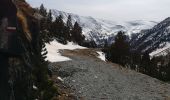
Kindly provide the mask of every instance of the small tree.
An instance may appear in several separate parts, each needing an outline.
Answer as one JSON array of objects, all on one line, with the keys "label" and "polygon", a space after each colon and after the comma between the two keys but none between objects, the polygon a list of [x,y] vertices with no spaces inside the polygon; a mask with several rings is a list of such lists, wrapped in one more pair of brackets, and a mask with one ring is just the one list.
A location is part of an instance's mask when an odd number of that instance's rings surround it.
[{"label": "small tree", "polygon": [[42,16],[46,17],[47,15],[47,11],[43,4],[41,4],[40,7],[39,12]]},{"label": "small tree", "polygon": [[58,41],[62,43],[66,43],[66,33],[64,32],[65,28],[65,27],[62,16],[61,15],[57,17],[55,21],[54,21],[52,25],[51,30],[53,32],[54,36]]},{"label": "small tree", "polygon": [[65,36],[66,34],[66,39],[70,41],[71,41],[71,31],[73,28],[72,22],[71,15],[69,15],[67,20],[66,25],[64,30]]},{"label": "small tree", "polygon": [[51,10],[50,9],[47,15],[47,20],[46,18],[47,22],[48,26],[47,27],[49,31],[51,29],[52,21],[53,19]]},{"label": "small tree", "polygon": [[66,25],[70,30],[73,28],[71,15],[69,15],[68,18]]},{"label": "small tree", "polygon": [[141,71],[146,74],[151,74],[148,72],[151,72],[151,68],[150,70],[151,66],[150,68],[151,62],[150,58],[149,53],[148,54],[147,52],[143,54],[142,57],[141,61],[141,65],[140,65],[142,69]]},{"label": "small tree", "polygon": [[71,34],[73,42],[75,42],[79,44],[79,45],[83,45],[82,44],[85,38],[83,34],[82,36],[82,29],[77,22],[75,22],[74,26],[71,32]]},{"label": "small tree", "polygon": [[119,32],[118,33],[115,37],[115,41],[111,46],[108,52],[109,56],[108,54],[108,59],[112,61],[113,62],[118,63],[123,65],[127,64],[128,57],[129,55],[129,50],[130,52],[129,48],[129,44],[127,40],[126,40],[127,38],[124,32],[121,31]]},{"label": "small tree", "polygon": [[50,9],[47,15],[47,22],[52,23],[52,21],[53,19],[51,10]]}]

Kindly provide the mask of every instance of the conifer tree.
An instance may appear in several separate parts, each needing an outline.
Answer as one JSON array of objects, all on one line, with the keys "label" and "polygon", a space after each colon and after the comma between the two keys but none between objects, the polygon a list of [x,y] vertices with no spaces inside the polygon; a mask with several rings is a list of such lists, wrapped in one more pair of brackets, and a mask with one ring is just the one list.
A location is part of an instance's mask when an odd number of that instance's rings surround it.
[{"label": "conifer tree", "polygon": [[56,21],[58,25],[57,24],[58,34],[60,37],[64,37],[64,31],[63,33],[64,27],[63,17],[61,15],[58,17],[58,21],[57,19]]},{"label": "conifer tree", "polygon": [[66,34],[68,34],[64,31],[66,31],[62,16],[61,15],[57,17],[56,17],[55,21],[53,23],[51,28],[53,29],[51,29],[53,33],[55,38],[60,42],[66,44],[67,41],[66,36],[67,38]]},{"label": "conifer tree", "polygon": [[[105,47],[101,50],[106,53],[107,52],[109,47],[108,44],[108,40],[105,40],[104,46]],[[107,58],[107,57],[106,56],[106,58]]]},{"label": "conifer tree", "polygon": [[42,3],[39,10],[40,14],[44,17],[40,20],[40,34],[43,36],[41,36],[44,40],[45,42],[49,42],[53,39],[52,38],[53,35],[49,34],[52,33],[51,27],[52,25],[52,14],[50,9],[48,13],[46,9],[43,5]]},{"label": "conifer tree", "polygon": [[53,36],[52,32],[53,33],[52,29],[52,25],[53,21],[52,23],[53,19],[51,10],[50,9],[47,15],[47,20],[46,18],[47,22],[46,20],[47,24],[47,31],[48,31],[47,35],[48,37],[47,36],[48,40],[47,42],[52,41],[53,37]]},{"label": "conifer tree", "polygon": [[52,17],[52,13],[50,9],[47,15],[47,21],[50,23],[52,23],[53,18]]},{"label": "conifer tree", "polygon": [[64,26],[63,29],[63,36],[64,34],[63,38],[66,40],[71,41],[71,33],[70,29],[66,26]]},{"label": "conifer tree", "polygon": [[69,15],[66,23],[65,31],[67,38],[67,40],[71,41],[71,31],[73,28],[71,15]]},{"label": "conifer tree", "polygon": [[83,45],[82,44],[85,38],[83,34],[82,36],[82,29],[76,21],[74,25],[74,26],[71,32],[73,42],[75,42],[79,44],[79,45]]},{"label": "conifer tree", "polygon": [[69,15],[67,21],[66,26],[71,30],[73,28],[71,15]]},{"label": "conifer tree", "polygon": [[43,4],[41,4],[40,7],[39,12],[42,16],[46,17],[47,15],[47,11]]},{"label": "conifer tree", "polygon": [[129,54],[129,44],[126,39],[127,39],[127,38],[124,32],[121,31],[119,32],[118,33],[115,37],[115,41],[111,46],[108,52],[109,56],[110,55],[108,59],[112,61],[113,62],[118,63],[124,65],[128,62],[127,61]]},{"label": "conifer tree", "polygon": [[143,73],[149,74],[151,66],[150,68],[150,58],[149,53],[145,52],[147,53],[144,53],[141,60],[141,65],[143,66],[141,66],[143,70],[142,69]]},{"label": "conifer tree", "polygon": [[157,61],[155,57],[153,57],[150,62],[151,62],[150,67],[149,65],[150,69],[150,73],[149,71],[150,75],[150,76],[155,77],[157,77],[157,69],[158,71],[157,66]]}]

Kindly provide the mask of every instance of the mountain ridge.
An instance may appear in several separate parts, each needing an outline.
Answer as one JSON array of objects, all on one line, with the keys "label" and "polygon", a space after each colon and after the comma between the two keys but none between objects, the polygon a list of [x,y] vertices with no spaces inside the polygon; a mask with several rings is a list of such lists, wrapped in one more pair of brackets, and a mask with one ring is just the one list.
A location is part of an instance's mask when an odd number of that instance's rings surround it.
[{"label": "mountain ridge", "polygon": [[150,53],[157,50],[157,49],[164,48],[165,48],[168,43],[170,43],[170,17],[167,18],[153,27],[152,29],[146,30],[142,32],[141,33],[140,35],[139,33],[137,37],[133,39],[131,43],[133,48],[136,50],[143,52],[148,52]]},{"label": "mountain ridge", "polygon": [[136,20],[136,21],[119,22],[106,20],[94,18],[90,16],[80,16],[76,14],[70,13],[65,12],[53,9],[51,10],[54,18],[60,15],[63,17],[63,21],[66,23],[68,16],[71,15],[72,19],[72,24],[73,24],[77,21],[79,23],[83,30],[83,35],[85,35],[86,39],[86,40],[93,41],[98,45],[104,44],[105,40],[108,40],[108,43],[112,43],[114,41],[114,37],[117,33],[119,31],[124,31],[129,35],[131,35],[133,33],[138,33],[142,30],[149,29],[153,27],[153,26],[157,24],[157,22],[153,21]]}]

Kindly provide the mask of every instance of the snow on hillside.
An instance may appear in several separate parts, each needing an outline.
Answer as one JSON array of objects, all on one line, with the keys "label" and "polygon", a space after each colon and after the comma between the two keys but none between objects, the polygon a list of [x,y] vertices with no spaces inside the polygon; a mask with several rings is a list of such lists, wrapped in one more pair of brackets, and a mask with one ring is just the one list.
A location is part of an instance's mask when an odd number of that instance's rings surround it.
[{"label": "snow on hillside", "polygon": [[135,50],[143,52],[148,52],[152,54],[150,55],[154,55],[162,51],[163,50],[168,48],[170,46],[168,46],[170,42],[170,17],[167,18],[156,25],[152,28],[148,30],[143,31],[132,40],[131,45],[134,49]]},{"label": "snow on hillside", "polygon": [[[60,15],[63,17],[64,22],[66,22],[69,15],[71,15],[72,19],[72,21],[73,25],[76,21],[80,24],[83,29],[83,33],[85,36],[87,40],[94,40],[97,44],[101,44],[105,41],[104,40],[112,37],[113,38],[115,34],[116,35],[118,31],[123,31],[127,32],[128,35],[131,35],[133,33],[137,33],[141,31],[142,30],[149,29],[153,27],[153,26],[157,24],[157,22],[151,21],[146,21],[140,20],[124,22],[109,21],[109,20],[96,19],[92,17],[88,17],[76,15],[77,14],[68,13],[61,11],[56,10],[52,10],[52,13],[54,18]],[[113,42],[113,40],[112,38],[109,42]]]},{"label": "snow on hillside", "polygon": [[151,21],[139,20],[135,20],[137,21],[132,21],[126,22],[124,26],[126,26],[127,31],[128,35],[131,35],[133,33],[138,33],[142,30],[150,29],[157,24],[157,22]]},{"label": "snow on hillside", "polygon": [[168,52],[170,52],[170,43],[166,43],[166,44],[163,48],[159,48],[155,50],[151,53],[150,54],[151,57],[156,56],[167,55]]},{"label": "snow on hillside", "polygon": [[85,47],[82,47],[78,45],[71,42],[70,42],[66,45],[64,45],[60,43],[59,43],[56,41],[51,41],[53,42],[48,43],[50,44],[46,43],[47,52],[48,50],[47,59],[45,60],[49,60],[51,62],[59,62],[71,60],[70,58],[62,56],[59,51],[65,49],[71,50],[78,49],[85,49]]}]

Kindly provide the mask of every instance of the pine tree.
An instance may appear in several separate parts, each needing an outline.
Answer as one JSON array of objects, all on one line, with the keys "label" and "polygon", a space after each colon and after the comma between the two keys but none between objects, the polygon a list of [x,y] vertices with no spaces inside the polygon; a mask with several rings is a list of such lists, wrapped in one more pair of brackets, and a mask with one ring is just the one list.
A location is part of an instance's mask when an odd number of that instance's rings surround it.
[{"label": "pine tree", "polygon": [[47,15],[47,21],[48,23],[52,23],[52,21],[53,19],[51,10],[50,9]]},{"label": "pine tree", "polygon": [[129,49],[129,44],[126,39],[127,39],[127,38],[124,32],[121,31],[119,32],[118,33],[115,37],[115,41],[111,46],[108,52],[108,59],[112,61],[113,62],[118,63],[124,65],[127,63],[130,50]]},{"label": "pine tree", "polygon": [[150,76],[155,77],[157,77],[158,74],[157,73],[158,68],[157,67],[157,61],[155,57],[153,57],[150,62],[150,66],[149,66],[151,70],[150,70],[149,74],[150,72]]},{"label": "pine tree", "polygon": [[39,12],[42,16],[46,17],[47,15],[47,11],[43,4],[41,4],[40,7]]},{"label": "pine tree", "polygon": [[[104,46],[102,50],[104,53],[107,53],[108,49],[109,49],[108,40],[105,40]],[[106,58],[108,58],[107,55],[106,56],[105,54]]]},{"label": "pine tree", "polygon": [[67,21],[66,26],[71,30],[73,28],[71,15],[69,15]]},{"label": "pine tree", "polygon": [[151,69],[150,64],[150,59],[149,52],[148,54],[147,52],[143,54],[141,61],[142,72],[146,74],[149,74],[150,70],[151,71],[150,67]]},{"label": "pine tree", "polygon": [[45,46],[45,40],[44,43],[42,40],[41,42],[41,59],[42,63],[45,63],[46,65],[47,61],[46,60],[48,52]]},{"label": "pine tree", "polygon": [[73,28],[71,15],[69,15],[66,23],[65,31],[67,40],[71,41],[71,31]]},{"label": "pine tree", "polygon": [[82,45],[85,38],[83,34],[82,36],[82,29],[76,21],[72,30],[71,33],[71,34],[73,42],[75,42],[79,44],[80,45]]},{"label": "pine tree", "polygon": [[139,65],[141,60],[141,56],[139,52],[137,51],[131,51],[130,53],[130,57],[129,62],[130,60],[130,65],[131,69],[135,70],[139,72]]},{"label": "pine tree", "polygon": [[53,36],[52,32],[53,33],[52,29],[52,25],[53,21],[52,23],[53,19],[51,10],[50,9],[47,15],[47,20],[46,18],[47,22],[46,20],[47,24],[47,28],[48,32],[47,34],[48,38],[47,36],[48,40],[47,42],[52,41],[53,37]]},{"label": "pine tree", "polygon": [[49,12],[47,12],[45,6],[44,8],[43,3],[40,7],[39,11],[40,13],[43,17],[40,21],[40,33],[42,36],[45,42],[50,42],[51,41],[53,37],[52,36],[54,35],[51,34],[52,32],[51,28],[52,24],[52,14],[50,9]]},{"label": "pine tree", "polygon": [[67,42],[67,33],[65,32],[66,30],[63,20],[62,16],[61,15],[57,17],[56,18],[52,25],[51,30],[53,33],[56,40],[64,44],[68,43]]},{"label": "pine tree", "polygon": [[49,12],[48,12],[46,20],[47,20],[47,26],[48,24],[47,29],[50,30],[52,23],[53,18],[52,17],[52,13],[50,9]]},{"label": "pine tree", "polygon": [[64,36],[63,36],[65,40],[71,41],[71,33],[70,29],[66,26],[64,26],[63,33]]},{"label": "pine tree", "polygon": [[57,25],[58,34],[60,38],[64,38],[65,36],[63,30],[64,30],[64,26],[63,17],[60,15],[58,18],[58,20],[56,20],[57,22],[56,21]]}]

